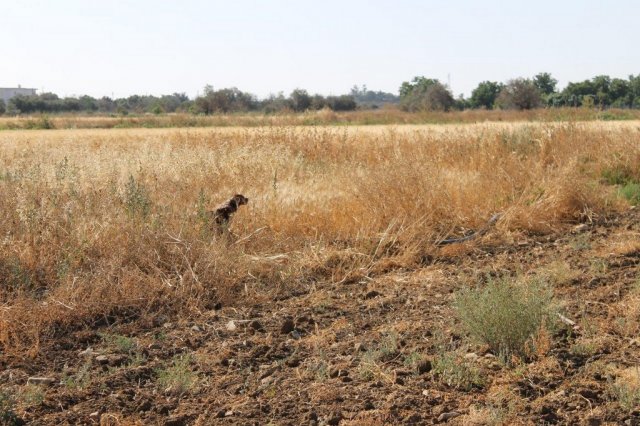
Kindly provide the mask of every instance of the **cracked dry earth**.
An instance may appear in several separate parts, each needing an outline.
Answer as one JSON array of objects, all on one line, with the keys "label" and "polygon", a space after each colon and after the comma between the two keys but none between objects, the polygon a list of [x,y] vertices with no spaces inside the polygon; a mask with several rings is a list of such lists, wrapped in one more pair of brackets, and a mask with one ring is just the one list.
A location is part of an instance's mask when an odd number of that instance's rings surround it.
[{"label": "cracked dry earth", "polygon": [[[15,414],[25,423],[37,425],[87,424],[232,425],[290,425],[451,424],[640,424],[640,410],[617,385],[638,380],[640,299],[638,264],[640,260],[640,211],[633,209],[614,217],[577,228],[570,225],[552,235],[488,235],[474,242],[443,248],[414,270],[395,269],[351,282],[319,282],[259,304],[219,307],[184,320],[157,318],[112,324],[99,329],[78,331],[61,339],[34,359],[0,358],[0,386],[16,398]],[[551,282],[564,316],[576,322],[576,326],[559,326],[548,339],[547,349],[532,360],[505,365],[482,345],[469,341],[460,330],[453,304],[456,290],[483,282],[489,276],[523,276],[543,276]],[[435,367],[445,355],[455,360],[454,379]],[[46,383],[27,383],[33,376],[55,379]]]}]

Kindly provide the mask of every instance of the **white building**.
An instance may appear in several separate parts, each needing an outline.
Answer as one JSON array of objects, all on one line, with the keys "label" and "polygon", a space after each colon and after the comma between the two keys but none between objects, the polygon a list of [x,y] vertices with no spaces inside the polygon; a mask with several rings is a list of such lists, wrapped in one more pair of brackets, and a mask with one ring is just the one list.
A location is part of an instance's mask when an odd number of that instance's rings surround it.
[{"label": "white building", "polygon": [[36,89],[28,88],[23,88],[19,86],[16,88],[0,88],[0,97],[6,105],[10,99],[15,96],[22,95],[30,96],[31,95],[36,95]]}]

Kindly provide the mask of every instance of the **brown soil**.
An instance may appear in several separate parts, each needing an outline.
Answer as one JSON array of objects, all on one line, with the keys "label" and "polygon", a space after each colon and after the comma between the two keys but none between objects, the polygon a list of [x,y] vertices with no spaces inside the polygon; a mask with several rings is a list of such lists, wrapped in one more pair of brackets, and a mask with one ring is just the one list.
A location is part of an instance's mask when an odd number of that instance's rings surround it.
[{"label": "brown soil", "polygon": [[[233,425],[257,424],[300,425],[431,424],[445,422],[453,424],[640,424],[640,409],[623,405],[613,390],[624,372],[637,367],[640,360],[638,265],[640,261],[640,212],[634,208],[627,213],[576,230],[572,225],[553,235],[488,235],[469,243],[436,249],[418,270],[397,270],[392,262],[376,274],[333,282],[301,282],[298,290],[253,304],[245,301],[182,318],[140,318],[128,321],[105,318],[100,327],[75,331],[43,341],[37,357],[21,359],[0,354],[0,390],[13,396],[15,415],[30,425],[96,424]],[[509,367],[487,352],[487,347],[469,342],[458,327],[452,301],[457,290],[483,281],[488,276],[513,276],[547,274],[566,317],[577,322],[577,327],[558,327],[538,355],[527,362],[516,360]],[[469,387],[451,385],[431,367],[444,350],[453,353],[470,369],[477,369],[483,381]],[[193,383],[182,390],[178,384],[162,380],[169,366],[188,353],[186,373],[193,372]],[[53,384],[27,385],[29,377],[55,378]]]}]

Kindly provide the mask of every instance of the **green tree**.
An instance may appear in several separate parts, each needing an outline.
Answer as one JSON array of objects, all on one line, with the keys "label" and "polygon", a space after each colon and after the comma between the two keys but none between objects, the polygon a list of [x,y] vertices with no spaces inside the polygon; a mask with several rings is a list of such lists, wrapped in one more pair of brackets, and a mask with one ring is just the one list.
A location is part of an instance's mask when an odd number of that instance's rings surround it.
[{"label": "green tree", "polygon": [[0,99],[0,115],[3,115],[6,111],[6,105],[3,99]]},{"label": "green tree", "polygon": [[482,81],[472,92],[470,100],[471,106],[474,108],[479,108],[492,109],[499,94],[503,87],[502,83],[487,81]]},{"label": "green tree", "polygon": [[538,90],[542,95],[550,95],[556,92],[556,88],[558,81],[552,77],[551,73],[540,73],[536,75],[533,79],[534,84]]},{"label": "green tree", "polygon": [[593,78],[592,81],[595,92],[596,103],[601,107],[609,106],[611,103],[610,91],[611,79],[608,75],[600,75]]},{"label": "green tree", "polygon": [[507,84],[501,91],[496,102],[501,108],[510,109],[517,109],[521,110],[537,108],[541,105],[541,97],[538,89],[532,80],[521,78],[510,80]]},{"label": "green tree", "polygon": [[631,92],[630,85],[629,81],[617,78],[611,79],[610,89],[610,93],[611,105],[615,107],[631,107],[633,102],[633,98]]},{"label": "green tree", "polygon": [[294,111],[298,112],[302,112],[307,110],[311,107],[312,101],[311,97],[306,90],[300,89],[295,89],[290,96],[290,101],[291,107]]},{"label": "green tree", "polygon": [[423,77],[416,77],[410,82],[403,82],[400,88],[400,105],[403,110],[408,111],[414,111],[437,110],[447,111],[453,107],[455,103],[455,99],[449,90],[436,79],[431,79]]}]

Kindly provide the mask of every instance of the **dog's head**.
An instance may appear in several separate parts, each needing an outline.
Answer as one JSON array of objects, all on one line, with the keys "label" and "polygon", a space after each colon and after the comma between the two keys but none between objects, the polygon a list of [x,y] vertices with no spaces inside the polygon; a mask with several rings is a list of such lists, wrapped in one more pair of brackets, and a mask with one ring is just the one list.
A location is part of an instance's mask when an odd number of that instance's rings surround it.
[{"label": "dog's head", "polygon": [[236,204],[237,206],[244,205],[248,203],[249,199],[241,194],[237,194],[232,198],[232,202]]}]

